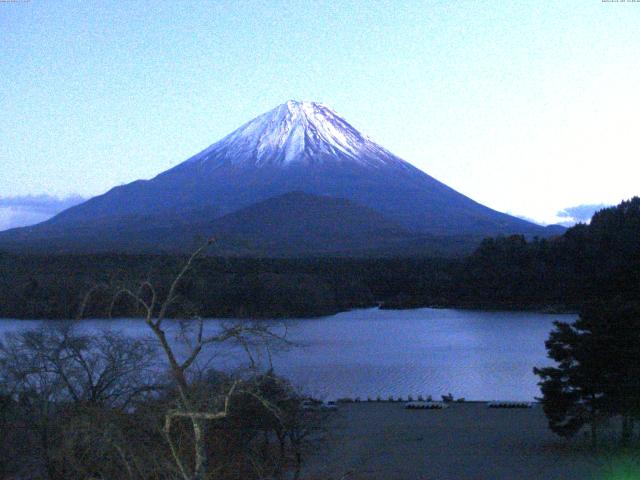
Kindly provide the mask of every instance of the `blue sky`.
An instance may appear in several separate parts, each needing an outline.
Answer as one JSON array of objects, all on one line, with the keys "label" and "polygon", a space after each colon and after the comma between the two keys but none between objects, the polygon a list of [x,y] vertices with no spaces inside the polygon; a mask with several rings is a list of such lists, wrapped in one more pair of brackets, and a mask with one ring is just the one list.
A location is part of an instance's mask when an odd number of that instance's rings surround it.
[{"label": "blue sky", "polygon": [[257,115],[289,99],[322,101],[383,146],[459,191],[490,207],[549,222],[565,207],[582,204],[615,203],[639,193],[640,29],[640,3],[611,3],[595,0],[466,2],[462,1],[394,2],[339,1],[92,2],[32,0],[24,3],[0,3],[0,167],[0,197],[96,195],[118,184],[151,177],[191,156]]}]

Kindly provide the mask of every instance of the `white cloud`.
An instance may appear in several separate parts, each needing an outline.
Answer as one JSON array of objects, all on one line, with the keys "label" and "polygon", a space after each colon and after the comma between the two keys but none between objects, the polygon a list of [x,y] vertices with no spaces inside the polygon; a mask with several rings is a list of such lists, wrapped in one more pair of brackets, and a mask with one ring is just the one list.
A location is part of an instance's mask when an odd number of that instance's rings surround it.
[{"label": "white cloud", "polygon": [[74,196],[62,198],[46,195],[26,196],[0,197],[0,231],[8,229],[36,224],[48,219],[60,212],[84,201],[84,197]]},{"label": "white cloud", "polygon": [[566,208],[558,212],[557,216],[561,218],[566,222],[579,223],[577,222],[587,223],[592,219],[593,214],[600,210],[609,206],[605,204],[584,204]]}]

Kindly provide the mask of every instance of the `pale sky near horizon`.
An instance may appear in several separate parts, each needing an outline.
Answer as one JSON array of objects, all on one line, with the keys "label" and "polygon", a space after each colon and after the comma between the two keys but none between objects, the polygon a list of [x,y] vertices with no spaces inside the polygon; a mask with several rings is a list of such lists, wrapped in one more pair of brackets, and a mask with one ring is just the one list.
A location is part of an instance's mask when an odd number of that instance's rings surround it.
[{"label": "pale sky near horizon", "polygon": [[329,105],[363,133],[432,176],[487,206],[544,222],[555,222],[557,211],[579,204],[613,204],[640,193],[640,121],[640,2],[567,1],[428,1],[424,2],[304,1],[89,2],[35,0],[0,4],[0,199],[45,194],[91,196],[140,178],[150,178],[190,157],[252,118],[290,99],[319,101]]}]

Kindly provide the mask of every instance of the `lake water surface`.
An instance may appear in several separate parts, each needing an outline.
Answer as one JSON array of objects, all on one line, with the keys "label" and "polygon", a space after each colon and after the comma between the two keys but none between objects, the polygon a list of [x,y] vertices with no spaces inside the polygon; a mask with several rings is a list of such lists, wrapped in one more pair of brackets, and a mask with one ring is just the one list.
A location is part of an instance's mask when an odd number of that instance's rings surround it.
[{"label": "lake water surface", "polygon": [[[288,378],[302,390],[325,399],[344,397],[374,397],[431,395],[435,398],[447,393],[470,400],[531,400],[538,395],[537,378],[532,372],[532,367],[548,365],[544,344],[554,320],[573,322],[575,315],[554,315],[526,312],[492,312],[446,309],[383,310],[364,309],[313,319],[294,319],[276,322],[276,328],[286,325],[287,337],[300,345],[287,351],[274,353],[271,358],[276,371]],[[83,320],[80,327],[97,333],[107,328],[138,336],[147,334],[147,327],[141,319],[119,319],[115,320]],[[9,332],[41,325],[42,321],[20,321],[0,319],[0,336]],[[239,362],[237,351],[234,356],[215,357],[212,364],[229,365]],[[215,329],[219,320],[207,320],[208,328]]]}]

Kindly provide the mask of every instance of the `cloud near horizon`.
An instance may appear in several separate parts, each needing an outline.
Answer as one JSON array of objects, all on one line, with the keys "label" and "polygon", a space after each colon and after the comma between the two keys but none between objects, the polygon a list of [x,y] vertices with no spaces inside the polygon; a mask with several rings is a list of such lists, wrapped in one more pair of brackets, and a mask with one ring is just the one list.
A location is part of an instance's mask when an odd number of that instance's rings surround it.
[{"label": "cloud near horizon", "polygon": [[563,223],[569,223],[573,224],[580,223],[589,223],[594,213],[602,209],[611,206],[606,204],[583,204],[565,208],[556,214],[559,218],[563,219]]},{"label": "cloud near horizon", "polygon": [[86,200],[85,198],[77,195],[72,195],[62,198],[44,194],[40,195],[15,196],[11,197],[0,197],[0,231],[20,227],[36,224],[46,220],[64,210],[80,203]]},{"label": "cloud near horizon", "polygon": [[613,205],[601,203],[599,204],[582,204],[565,208],[552,215],[543,216],[535,218],[510,211],[505,212],[524,220],[544,226],[553,225],[560,225],[568,228],[573,226],[578,223],[589,223],[594,213],[604,208],[612,206]]}]

